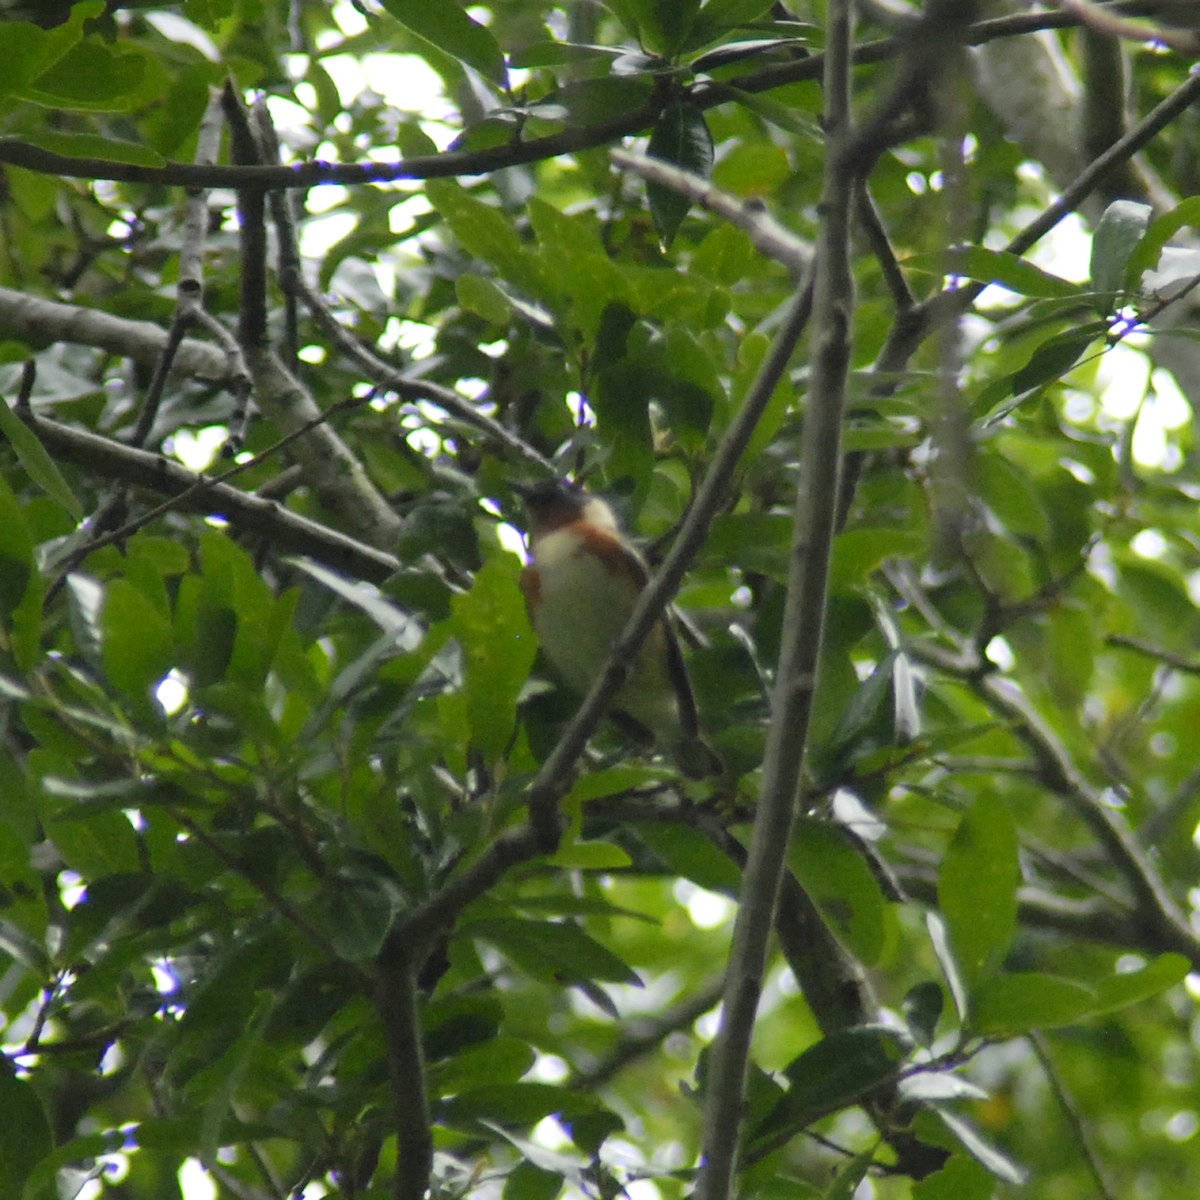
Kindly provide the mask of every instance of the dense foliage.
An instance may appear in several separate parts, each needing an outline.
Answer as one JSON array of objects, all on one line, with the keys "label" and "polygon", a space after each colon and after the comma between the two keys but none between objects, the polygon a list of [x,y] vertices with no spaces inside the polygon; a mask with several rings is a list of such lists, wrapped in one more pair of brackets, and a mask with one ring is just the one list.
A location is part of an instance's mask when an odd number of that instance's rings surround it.
[{"label": "dense foliage", "polygon": [[[739,1195],[792,1198],[1180,1197],[1200,1192],[1196,1034],[1200,525],[1192,396],[1200,394],[1190,224],[1199,217],[1194,19],[1187,4],[860,3],[845,53],[846,0],[483,0],[0,0],[0,1029],[0,1194],[28,1199],[233,1200],[691,1195],[703,1155],[736,1138]],[[555,473],[607,494],[652,562],[688,569],[676,596],[703,723],[726,771],[695,783],[558,688],[539,662],[518,587],[523,508],[513,487]],[[754,819],[807,748],[743,1097],[736,1057],[717,1075],[736,1120],[711,1129],[717,1016]],[[794,622],[801,579],[826,613],[811,718],[769,735],[813,681],[787,675],[790,648],[816,653],[818,621]],[[854,128],[839,126],[836,91],[849,62]],[[853,290],[829,266],[851,250]],[[739,947],[730,978],[758,979]]]}]

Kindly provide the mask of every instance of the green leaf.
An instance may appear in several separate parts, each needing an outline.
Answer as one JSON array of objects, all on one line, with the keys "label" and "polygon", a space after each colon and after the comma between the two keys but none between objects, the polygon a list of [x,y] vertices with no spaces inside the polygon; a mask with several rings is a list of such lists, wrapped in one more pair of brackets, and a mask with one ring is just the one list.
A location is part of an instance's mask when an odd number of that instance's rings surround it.
[{"label": "green leaf", "polygon": [[0,96],[17,91],[49,70],[81,40],[85,23],[104,12],[104,0],[87,0],[72,6],[69,20],[49,30],[44,30],[29,22],[10,20],[0,21],[0,59],[4,64],[4,70],[0,75]]},{"label": "green leaf", "polygon": [[120,811],[101,811],[91,813],[86,820],[71,820],[72,812],[69,808],[61,814],[62,819],[52,820],[49,827],[51,840],[66,863],[86,880],[95,880],[114,875],[138,872],[142,866],[136,835],[127,817]]},{"label": "green leaf", "polygon": [[965,1021],[968,1013],[969,999],[967,988],[950,942],[950,936],[946,924],[937,913],[929,912],[926,916],[926,926],[930,936],[931,943],[948,986],[960,1021]]},{"label": "green leaf", "polygon": [[715,847],[699,830],[677,823],[672,825],[646,822],[633,824],[631,828],[642,842],[660,858],[671,873],[686,879],[708,890],[728,895],[736,895],[741,885],[741,873],[735,864]]},{"label": "green leaf", "polygon": [[287,561],[319,582],[343,600],[357,608],[370,618],[383,632],[391,634],[419,634],[419,629],[409,614],[380,593],[378,589],[365,582],[348,578],[313,560],[302,558],[292,558]]},{"label": "green leaf", "polygon": [[798,823],[789,854],[789,863],[825,921],[855,958],[867,966],[875,966],[883,949],[885,929],[885,900],[878,881],[861,853],[855,849],[837,827],[823,821],[803,817]]},{"label": "green leaf", "polygon": [[830,591],[841,592],[862,587],[868,582],[871,575],[889,560],[921,552],[926,540],[917,533],[905,530],[864,527],[843,532],[835,540],[830,567]]},{"label": "green leaf", "polygon": [[1029,537],[1041,541],[1048,538],[1050,530],[1049,518],[1042,505],[1040,494],[1028,477],[1001,455],[980,450],[972,459],[970,466],[971,477],[979,496],[1000,521],[1009,535]]},{"label": "green leaf", "polygon": [[503,1200],[553,1200],[560,1194],[565,1182],[563,1176],[556,1172],[544,1169],[528,1161],[518,1164],[506,1177],[501,1195]]},{"label": "green leaf", "polygon": [[[196,587],[197,599],[194,624],[194,638],[190,643],[185,662],[196,687],[206,687],[221,682],[225,677],[232,659],[238,627],[237,613],[227,605],[209,603],[203,595],[202,587]],[[180,610],[185,608],[185,599],[194,589],[188,588],[180,592]],[[200,584],[198,580],[191,579],[184,582]]]},{"label": "green leaf", "polygon": [[0,433],[10,441],[22,465],[29,477],[61,505],[74,521],[81,521],[83,514],[82,508],[66,481],[32,429],[27,426],[6,403],[0,400]]},{"label": "green leaf", "polygon": [[1056,380],[1071,370],[1102,331],[1091,326],[1081,329],[1072,329],[1051,338],[1039,345],[1026,364],[1012,376],[1011,394],[1017,396],[1049,382]]},{"label": "green leaf", "polygon": [[622,51],[618,48],[599,45],[552,41],[532,42],[508,55],[510,67],[534,69],[620,57]]},{"label": "green leaf", "polygon": [[915,255],[904,260],[904,266],[940,275],[950,274],[962,276],[984,283],[994,283],[1020,295],[1035,297],[1064,298],[1085,296],[1085,290],[1079,285],[1052,274],[1009,252],[973,246],[953,248],[947,251]]},{"label": "green leaf", "polygon": [[447,223],[459,243],[468,254],[492,264],[502,277],[534,295],[540,295],[543,290],[536,259],[523,244],[510,219],[497,208],[480,200],[459,185],[445,180],[428,180],[425,189],[428,200]]},{"label": "green leaf", "polygon": [[946,919],[956,960],[970,986],[997,967],[1008,949],[1016,929],[1017,891],[1020,876],[1016,825],[1007,802],[999,796],[984,794],[965,812],[942,860],[938,881],[939,906]]},{"label": "green leaf", "polygon": [[39,130],[35,138],[36,144],[49,151],[69,157],[95,158],[107,162],[156,167],[164,166],[167,160],[152,148],[139,143],[88,133],[62,133],[46,130]]},{"label": "green leaf", "polygon": [[1000,1180],[1015,1186],[1022,1186],[1027,1181],[1027,1171],[983,1138],[970,1123],[941,1107],[933,1107],[928,1111],[947,1128],[972,1158]]},{"label": "green leaf", "polygon": [[922,1045],[930,1046],[936,1037],[936,1029],[944,1008],[944,993],[942,988],[935,980],[925,980],[911,988],[902,1001],[902,1011],[906,1024],[916,1040]]},{"label": "green leaf", "polygon": [[502,89],[507,89],[507,72],[503,56],[495,39],[488,29],[471,18],[456,0],[381,0],[384,8],[404,27],[433,46],[475,70]]},{"label": "green leaf", "polygon": [[[683,101],[676,101],[667,106],[657,120],[648,143],[647,154],[705,178],[710,173],[714,158],[713,141],[702,111]],[[647,182],[647,198],[655,226],[663,243],[669,245],[691,206],[691,201],[678,193],[659,184]]]},{"label": "green leaf", "polygon": [[622,848],[607,841],[590,840],[585,841],[564,842],[548,861],[556,867],[577,870],[619,870],[629,867],[632,861],[628,853]]},{"label": "green leaf", "polygon": [[5,479],[0,474],[0,619],[9,619],[24,599],[35,575],[34,546],[21,506]]},{"label": "green leaf", "polygon": [[507,1125],[531,1125],[549,1115],[556,1115],[562,1118],[594,1111],[598,1106],[596,1101],[589,1095],[546,1083],[524,1082],[509,1084],[487,1085],[465,1091],[444,1102],[441,1107],[446,1120],[460,1122],[484,1119]]},{"label": "green leaf", "polygon": [[1072,1024],[1095,1009],[1097,994],[1079,982],[1038,972],[1005,973],[985,980],[972,992],[970,1026],[972,1032],[982,1036],[1013,1036],[1034,1030]]},{"label": "green leaf", "polygon": [[22,1194],[27,1179],[38,1162],[51,1152],[53,1145],[50,1123],[38,1094],[29,1082],[18,1077],[7,1056],[0,1055],[0,1113],[4,1113],[0,1125],[0,1178],[6,1194],[16,1199]]},{"label": "green leaf", "polygon": [[114,687],[132,698],[143,700],[148,698],[151,688],[165,676],[173,664],[174,656],[173,632],[170,624],[140,590],[124,579],[114,579],[106,586],[101,616],[102,657],[105,674]]},{"label": "green leaf", "polygon": [[1093,237],[1090,272],[1094,289],[1097,294],[1097,308],[1102,312],[1110,311],[1115,297],[1122,289],[1130,259],[1148,229],[1153,211],[1150,205],[1118,198],[1104,210]]},{"label": "green leaf", "polygon": [[707,24],[722,29],[731,29],[760,20],[772,8],[773,0],[707,0],[702,9],[702,18]]},{"label": "green leaf", "polygon": [[16,924],[16,923],[0,916],[0,952],[7,955],[16,962],[21,964],[38,978],[48,975],[51,970],[51,960],[44,946]]},{"label": "green leaf", "polygon": [[786,1129],[803,1127],[818,1117],[861,1100],[878,1086],[893,1079],[905,1056],[905,1047],[895,1031],[874,1027],[860,1027],[831,1034],[807,1049],[783,1069],[792,1086],[752,1134],[757,1139]]},{"label": "green leaf", "polygon": [[1159,956],[1137,970],[1116,974],[1104,979],[1098,984],[1096,1002],[1091,1011],[1097,1013],[1112,1012],[1156,995],[1182,981],[1190,973],[1191,965],[1188,959],[1178,953],[1167,953]]},{"label": "green leaf", "polygon": [[50,69],[40,75],[22,90],[24,98],[49,107],[72,110],[103,111],[126,111],[134,107],[145,76],[148,60],[139,54],[117,52],[98,42],[86,41],[73,47]]},{"label": "green leaf", "polygon": [[950,1158],[942,1169],[916,1183],[912,1191],[912,1200],[993,1200],[996,1179],[981,1164],[972,1158],[959,1155]]},{"label": "green leaf", "polygon": [[456,295],[461,306],[468,311],[473,312],[493,325],[508,325],[512,316],[512,309],[506,296],[493,280],[466,272],[457,279],[455,285]]},{"label": "green leaf", "polygon": [[471,589],[452,600],[452,628],[464,651],[465,687],[472,739],[490,763],[502,759],[516,728],[518,696],[529,675],[536,652],[536,644],[516,579],[516,560],[509,555],[503,559],[494,559],[477,572]]},{"label": "green leaf", "polygon": [[187,16],[202,26],[215,30],[221,22],[233,14],[237,0],[185,0],[184,8]]},{"label": "green leaf", "polygon": [[1172,210],[1152,221],[1128,259],[1123,282],[1128,291],[1139,291],[1143,275],[1157,267],[1163,250],[1169,240],[1184,226],[1200,224],[1200,196],[1192,196],[1182,202]]},{"label": "green leaf", "polygon": [[396,911],[388,891],[379,885],[379,881],[332,880],[328,894],[316,911],[319,924],[324,927],[331,944],[344,959],[354,962],[366,961],[378,954]]},{"label": "green leaf", "polygon": [[532,921],[513,918],[493,918],[471,922],[460,930],[462,934],[483,939],[493,945],[520,967],[542,980],[563,983],[595,981],[640,985],[641,979],[628,965],[572,922]]},{"label": "green leaf", "polygon": [[[237,629],[224,678],[230,684],[243,688],[248,696],[257,697],[269,670],[278,644],[298,597],[294,592],[277,600],[259,573],[249,555],[228,535],[214,531],[202,535],[200,541],[202,588],[199,608],[213,614],[227,608],[236,614]],[[218,630],[227,624],[228,617],[219,617]]]},{"label": "green leaf", "polygon": [[812,115],[769,95],[745,90],[723,84],[740,105],[755,113],[774,126],[815,144],[823,142],[823,135],[819,124]]},{"label": "green leaf", "polygon": [[686,43],[688,33],[700,7],[700,0],[603,0],[604,4],[618,19],[625,28],[651,54],[669,57],[678,53]]},{"label": "green leaf", "polygon": [[858,1188],[875,1164],[875,1147],[868,1147],[856,1155],[838,1171],[831,1185],[825,1193],[825,1200],[852,1200],[858,1193]]},{"label": "green leaf", "polygon": [[470,1047],[434,1066],[430,1071],[430,1084],[439,1094],[450,1094],[489,1084],[518,1082],[534,1065],[538,1056],[529,1044],[515,1037],[497,1037],[483,1044]]}]

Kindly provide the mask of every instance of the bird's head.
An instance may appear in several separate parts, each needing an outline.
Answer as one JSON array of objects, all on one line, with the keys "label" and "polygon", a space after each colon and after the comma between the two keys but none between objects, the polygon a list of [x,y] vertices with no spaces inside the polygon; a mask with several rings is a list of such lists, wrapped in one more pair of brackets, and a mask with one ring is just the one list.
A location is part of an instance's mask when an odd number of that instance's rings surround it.
[{"label": "bird's head", "polygon": [[555,479],[542,481],[532,485],[512,484],[513,491],[523,498],[529,516],[528,527],[529,537],[533,540],[580,521],[592,524],[608,532],[616,532],[618,527],[614,513],[606,502],[565,481]]}]

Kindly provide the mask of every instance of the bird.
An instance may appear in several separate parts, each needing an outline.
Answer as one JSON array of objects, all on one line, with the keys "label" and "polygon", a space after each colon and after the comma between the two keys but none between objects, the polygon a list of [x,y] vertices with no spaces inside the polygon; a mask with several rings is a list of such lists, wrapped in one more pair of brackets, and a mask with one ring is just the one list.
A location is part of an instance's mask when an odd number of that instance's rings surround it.
[{"label": "bird", "polygon": [[[649,576],[644,562],[624,537],[612,508],[601,497],[557,479],[530,486],[514,485],[514,490],[524,499],[529,518],[527,532],[530,558],[520,580],[532,627],[550,667],[571,690],[584,696],[601,674]],[[646,740],[653,738],[687,777],[697,779],[719,773],[722,763],[700,734],[697,708],[680,646],[669,618],[665,615],[650,632],[631,667],[629,677],[611,704],[612,713]]]}]

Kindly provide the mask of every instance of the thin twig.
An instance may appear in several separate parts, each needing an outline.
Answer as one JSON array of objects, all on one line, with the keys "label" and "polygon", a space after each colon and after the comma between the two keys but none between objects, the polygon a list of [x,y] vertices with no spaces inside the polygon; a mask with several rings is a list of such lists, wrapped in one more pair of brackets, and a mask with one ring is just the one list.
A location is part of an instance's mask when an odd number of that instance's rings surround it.
[{"label": "thin twig", "polygon": [[803,474],[795,505],[794,535],[780,655],[756,818],[728,965],[721,1027],[714,1047],[705,1094],[702,1171],[696,1195],[703,1200],[726,1200],[733,1193],[752,1035],[795,806],[820,647],[830,553],[836,518],[841,432],[850,354],[849,336],[853,294],[850,260],[850,222],[853,194],[854,135],[850,110],[852,0],[835,0],[828,6],[824,125],[828,150],[820,208],[822,227],[816,260],[813,305],[814,340],[811,383],[803,433]]},{"label": "thin twig", "polygon": [[[141,411],[129,441],[132,446],[143,447],[151,432],[159,410],[163,393],[176,356],[188,329],[195,324],[202,309],[203,283],[203,247],[208,225],[207,194],[202,190],[194,190],[188,195],[179,260],[179,277],[175,310],[160,357],[147,389]],[[221,130],[221,97],[218,91],[210,90],[209,102],[201,121],[195,157],[197,164],[212,165],[219,154]],[[243,368],[242,376],[248,387],[249,375]]]},{"label": "thin twig", "polygon": [[[247,352],[265,345],[267,341],[267,249],[264,189],[251,185],[238,188],[239,238],[241,280],[238,317],[238,341]],[[228,79],[222,93],[223,105],[230,132],[232,158],[236,164],[254,166],[262,170],[261,157],[248,112],[232,80]]]},{"label": "thin twig", "polygon": [[668,162],[615,148],[611,153],[611,159],[617,165],[632,171],[648,181],[674,191],[746,232],[758,250],[799,275],[811,267],[813,255],[811,246],[776,221],[759,202],[742,200],[723,191],[704,178]]},{"label": "thin twig", "polygon": [[360,988],[370,988],[374,982],[370,975],[355,963],[346,960],[327,937],[315,927],[301,911],[272,885],[264,882],[260,873],[253,870],[236,855],[230,852],[223,843],[181,810],[171,807],[171,815],[186,832],[209,851],[227,868],[245,880],[289,923],[320,952],[329,963],[339,963]]},{"label": "thin twig", "polygon": [[1044,1035],[1037,1031],[1032,1031],[1028,1038],[1072,1133],[1088,1171],[1096,1184],[1098,1200],[1116,1200],[1119,1193],[1108,1176],[1108,1172],[1096,1152],[1084,1117],[1066,1085],[1050,1053],[1049,1046]]},{"label": "thin twig", "polygon": [[[277,267],[280,278],[286,280],[291,272],[299,273],[301,269],[301,257],[297,232],[297,219],[296,208],[303,202],[291,192],[273,190],[268,194],[267,201],[277,240]],[[251,108],[251,118],[262,161],[274,165],[281,163],[280,144],[265,99],[260,96]],[[284,341],[288,365],[294,367],[298,360],[299,342],[298,309],[295,294],[285,289]]]},{"label": "thin twig", "polygon": [[400,561],[391,554],[282,507],[278,502],[209,479],[199,490],[195,473],[163,456],[26,412],[20,414],[42,442],[63,460],[73,462],[88,471],[175,498],[177,506],[208,514],[219,513],[241,532],[258,534],[269,538],[277,550],[308,555],[354,578],[380,583],[400,569]]},{"label": "thin twig", "polygon": [[[1200,73],[1194,73],[1125,135],[1085,168],[1055,201],[1013,237],[1004,249],[1008,253],[1020,256],[1026,252],[1080,206],[1110,170],[1131,158],[1167,126],[1200,98]],[[877,361],[875,370],[881,377],[881,393],[892,387],[882,381],[898,377],[916,349],[935,329],[965,313],[988,285],[985,281],[973,281],[960,287],[946,288],[908,311],[896,323]]]},{"label": "thin twig", "polygon": [[1172,652],[1137,637],[1113,632],[1105,638],[1106,644],[1130,650],[1159,662],[1175,671],[1187,674],[1200,675],[1200,661],[1190,656],[1186,657]]},{"label": "thin twig", "polygon": [[484,433],[499,445],[512,452],[540,472],[553,473],[554,466],[534,448],[456,392],[436,383],[408,376],[381,359],[343,327],[326,303],[304,280],[299,270],[292,270],[284,278],[285,291],[299,297],[322,330],[342,353],[359,367],[379,389],[391,392],[410,402],[428,401]]},{"label": "thin twig", "polygon": [[914,656],[953,675],[959,676],[1009,721],[1013,734],[1026,745],[1037,765],[1043,785],[1066,801],[1091,831],[1129,887],[1136,905],[1133,924],[1164,950],[1179,952],[1200,966],[1200,941],[1122,816],[1086,778],[1059,737],[1014,682],[986,669],[969,648],[948,652],[929,643],[910,643]]},{"label": "thin twig", "polygon": [[627,1023],[617,1044],[599,1061],[590,1067],[576,1071],[569,1081],[569,1086],[575,1090],[595,1092],[598,1087],[606,1083],[632,1062],[656,1050],[670,1034],[689,1028],[696,1020],[720,1002],[723,980],[719,977],[700,984],[686,997],[660,1013],[632,1019]]},{"label": "thin twig", "polygon": [[1200,48],[1200,36],[1182,28],[1172,28],[1157,24],[1144,24],[1126,19],[1106,10],[1087,0],[1060,0],[1061,6],[1090,28],[1105,36],[1144,43],[1153,41],[1184,54],[1195,54]]},{"label": "thin twig", "polygon": [[865,180],[856,188],[855,201],[855,213],[859,227],[863,230],[879,265],[886,285],[898,310],[907,312],[915,305],[916,299],[901,268],[880,214],[877,209]]},{"label": "thin twig", "polygon": [[[89,542],[83,549],[83,557],[105,546],[122,541],[173,509],[189,506],[202,494],[212,491],[232,478],[270,459],[291,443],[303,437],[342,411],[358,407],[366,402],[365,398],[351,396],[335,403],[307,422],[288,433],[254,456],[234,465],[217,476],[193,475],[191,484],[182,491],[111,531]],[[72,564],[77,565],[73,556]]]}]

